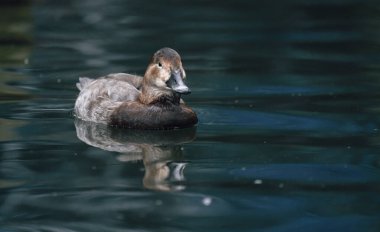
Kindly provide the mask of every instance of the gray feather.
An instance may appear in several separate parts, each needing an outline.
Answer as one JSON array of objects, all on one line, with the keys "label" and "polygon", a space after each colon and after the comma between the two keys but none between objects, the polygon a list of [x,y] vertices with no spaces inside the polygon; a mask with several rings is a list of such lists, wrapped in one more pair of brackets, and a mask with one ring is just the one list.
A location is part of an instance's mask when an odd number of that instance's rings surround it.
[{"label": "gray feather", "polygon": [[87,77],[79,77],[79,81],[80,82],[76,83],[77,88],[80,90],[84,89],[85,87],[94,81],[95,80]]}]

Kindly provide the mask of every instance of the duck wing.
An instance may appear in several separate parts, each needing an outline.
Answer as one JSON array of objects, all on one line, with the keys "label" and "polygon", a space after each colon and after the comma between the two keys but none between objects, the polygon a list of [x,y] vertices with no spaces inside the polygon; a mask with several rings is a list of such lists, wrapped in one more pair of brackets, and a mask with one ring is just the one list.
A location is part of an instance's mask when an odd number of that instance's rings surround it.
[{"label": "duck wing", "polygon": [[135,101],[139,98],[140,92],[135,86],[128,82],[124,81],[117,80],[111,79],[104,79],[104,83],[103,88],[107,91],[107,95],[111,100],[116,101]]},{"label": "duck wing", "polygon": [[83,120],[88,121],[99,122],[106,123],[109,119],[112,112],[124,102],[129,101],[136,101],[140,95],[140,91],[130,83],[123,81],[113,79],[101,78],[95,80],[88,78],[87,79],[81,78],[78,84],[81,89],[75,104],[75,115]]}]

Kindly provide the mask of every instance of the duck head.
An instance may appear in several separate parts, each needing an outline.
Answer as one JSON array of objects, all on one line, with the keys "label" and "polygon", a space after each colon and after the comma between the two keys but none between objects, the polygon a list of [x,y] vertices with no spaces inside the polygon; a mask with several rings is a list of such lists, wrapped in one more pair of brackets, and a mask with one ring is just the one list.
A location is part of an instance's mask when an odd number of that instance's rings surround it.
[{"label": "duck head", "polygon": [[[188,86],[184,82],[186,75],[184,69],[183,69],[180,55],[174,50],[170,48],[162,48],[156,52],[153,56],[149,65],[145,73],[142,85],[142,90],[143,100],[147,103],[155,97],[159,97],[163,95],[172,96],[179,96],[182,94],[190,94],[191,92]],[[147,102],[146,99],[150,99]]]}]

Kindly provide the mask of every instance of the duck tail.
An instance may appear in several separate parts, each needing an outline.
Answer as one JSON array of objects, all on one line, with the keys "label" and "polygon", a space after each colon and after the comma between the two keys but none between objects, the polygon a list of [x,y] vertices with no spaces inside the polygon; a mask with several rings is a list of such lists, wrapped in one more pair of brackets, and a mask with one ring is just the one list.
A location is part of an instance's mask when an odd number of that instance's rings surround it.
[{"label": "duck tail", "polygon": [[87,86],[92,82],[95,80],[87,77],[79,77],[79,81],[80,82],[76,83],[76,86],[80,91]]}]

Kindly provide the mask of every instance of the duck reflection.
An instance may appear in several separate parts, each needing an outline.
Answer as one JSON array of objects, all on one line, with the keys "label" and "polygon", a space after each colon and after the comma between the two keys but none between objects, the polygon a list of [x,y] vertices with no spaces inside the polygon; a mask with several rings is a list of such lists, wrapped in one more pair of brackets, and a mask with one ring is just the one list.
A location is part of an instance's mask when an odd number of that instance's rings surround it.
[{"label": "duck reflection", "polygon": [[105,150],[120,153],[116,158],[121,162],[128,162],[142,160],[145,168],[145,173],[142,181],[145,188],[164,191],[182,190],[185,187],[177,184],[175,184],[184,180],[183,171],[187,164],[182,161],[183,149],[182,144],[190,142],[195,138],[196,132],[196,127],[178,130],[159,130],[155,131],[133,130],[129,130],[114,128],[105,125],[88,122],[77,119],[75,121],[76,133],[78,138],[89,145]]}]

